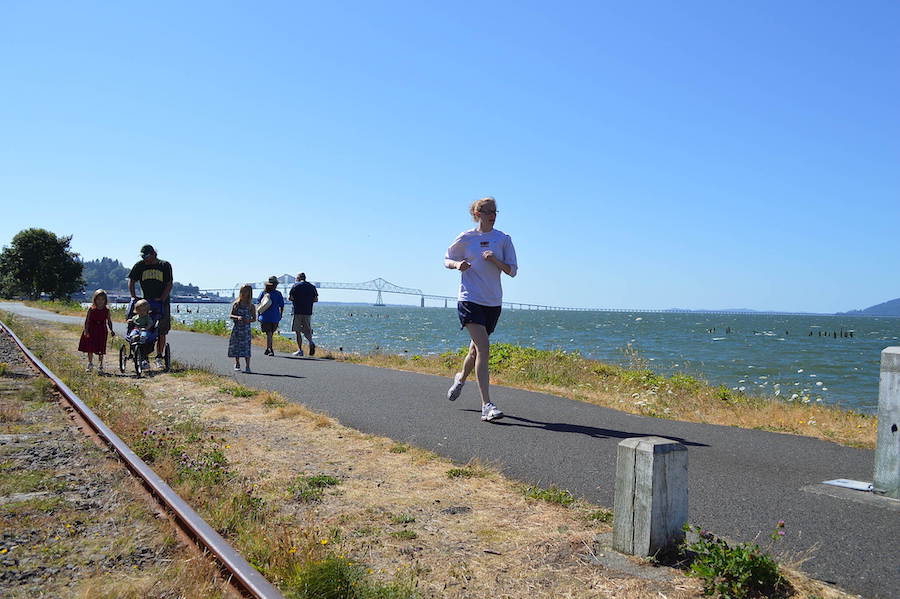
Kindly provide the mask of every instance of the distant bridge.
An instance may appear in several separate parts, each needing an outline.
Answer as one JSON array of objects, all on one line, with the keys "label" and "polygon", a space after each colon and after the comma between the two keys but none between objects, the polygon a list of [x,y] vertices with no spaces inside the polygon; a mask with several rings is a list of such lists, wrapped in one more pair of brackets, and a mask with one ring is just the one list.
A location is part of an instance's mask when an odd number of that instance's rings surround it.
[{"label": "distant bridge", "polygon": [[[310,281],[317,289],[329,289],[373,291],[377,294],[373,306],[384,306],[383,293],[419,296],[421,308],[426,306],[426,300],[447,307],[456,304],[457,296],[447,296],[424,293],[421,289],[398,286],[380,277],[372,280],[358,283]],[[582,308],[560,307],[520,302],[503,302],[503,307],[510,309],[545,310],[590,311],[599,311],[591,308]],[[236,298],[241,284],[236,284],[232,289],[209,289],[201,290],[201,294],[222,296]],[[279,281],[278,288],[286,296],[296,280],[294,276],[287,274],[277,277]],[[265,287],[266,281],[250,283],[255,290]]]},{"label": "distant bridge", "polygon": [[[447,296],[424,293],[421,289],[398,286],[380,277],[375,279],[359,283],[310,281],[317,289],[330,289],[372,291],[376,293],[374,306],[384,306],[383,293],[418,296],[421,308],[426,306],[426,299],[433,305],[447,307],[454,306],[457,300],[456,296]],[[505,309],[523,310],[572,311],[632,313],[633,312],[648,313],[687,313],[696,311],[681,309],[636,309],[563,307],[521,302],[504,301],[502,305]],[[202,295],[236,298],[241,284],[237,284],[232,288],[200,290]],[[296,281],[295,276],[286,274],[279,277],[279,290],[287,297],[290,288]],[[747,314],[741,311],[704,311],[705,314]],[[264,288],[265,281],[250,283],[255,290]]]}]

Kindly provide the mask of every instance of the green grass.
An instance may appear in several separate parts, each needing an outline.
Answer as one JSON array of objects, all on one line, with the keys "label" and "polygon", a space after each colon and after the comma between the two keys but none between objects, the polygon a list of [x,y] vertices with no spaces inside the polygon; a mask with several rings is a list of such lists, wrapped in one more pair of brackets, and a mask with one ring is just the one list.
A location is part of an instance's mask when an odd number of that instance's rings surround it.
[{"label": "green grass", "polygon": [[613,522],[613,511],[605,509],[600,509],[591,512],[587,515],[587,519],[592,522],[599,522],[608,524]]},{"label": "green grass", "polygon": [[576,501],[574,496],[567,490],[558,488],[554,484],[547,488],[529,485],[522,488],[522,493],[528,498],[541,500],[549,503],[553,503],[564,507],[568,507]]},{"label": "green grass", "polygon": [[410,448],[409,444],[402,443],[398,443],[389,448],[389,452],[399,454],[408,452]]},{"label": "green grass", "polygon": [[0,470],[0,496],[41,491],[58,491],[65,488],[65,483],[52,478],[52,472],[44,470],[13,470],[2,466]]},{"label": "green grass", "polygon": [[4,376],[5,375],[7,371],[9,366],[8,363],[4,362],[0,362],[0,376]]},{"label": "green grass", "polygon": [[415,522],[415,518],[411,515],[407,514],[399,514],[397,515],[392,515],[390,519],[393,523],[398,524],[406,524],[410,523]]},{"label": "green grass", "polygon": [[329,475],[299,476],[292,484],[288,486],[288,490],[295,499],[302,502],[315,502],[320,501],[324,494],[326,488],[340,484],[340,480]]},{"label": "green grass", "polygon": [[447,471],[448,478],[473,478],[480,477],[482,478],[487,476],[487,472],[483,470],[469,467],[465,467],[463,468],[453,468]]},{"label": "green grass", "polygon": [[329,555],[324,558],[307,563],[289,574],[282,587],[287,599],[415,599],[421,596],[410,581],[399,581],[392,583],[382,583],[367,579],[363,566],[351,560],[333,555]]},{"label": "green grass", "polygon": [[189,324],[182,324],[173,319],[173,328],[195,332],[210,334],[220,336],[225,336],[230,334],[230,329],[225,320],[197,320]]},{"label": "green grass", "polygon": [[227,385],[229,386],[220,387],[219,391],[239,398],[243,398],[252,397],[259,393],[258,391],[239,384]]},{"label": "green grass", "polygon": [[394,537],[401,540],[412,540],[417,538],[418,536],[416,532],[411,530],[403,529],[404,530],[395,531],[389,534]]}]

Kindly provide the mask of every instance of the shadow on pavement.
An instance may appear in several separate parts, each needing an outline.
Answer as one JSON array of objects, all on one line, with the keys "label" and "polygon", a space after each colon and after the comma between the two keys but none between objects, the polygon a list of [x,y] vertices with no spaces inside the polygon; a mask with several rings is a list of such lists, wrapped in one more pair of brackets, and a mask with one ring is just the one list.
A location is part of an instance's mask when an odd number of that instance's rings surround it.
[{"label": "shadow on pavement", "polygon": [[285,378],[305,379],[306,377],[298,375],[286,374],[269,373],[265,373],[257,371],[255,371],[246,374],[253,375],[270,377]]},{"label": "shadow on pavement", "polygon": [[[676,441],[688,446],[703,447],[710,447],[707,444],[689,441],[679,437],[655,433],[640,433],[614,430],[582,425],[554,422],[546,422],[505,414],[503,418],[491,422],[490,424],[501,426],[519,427],[537,429],[542,429],[553,432],[573,433],[582,434],[595,438],[619,438],[623,439],[635,437],[656,436]],[[480,413],[480,410],[467,409],[463,411]]]}]

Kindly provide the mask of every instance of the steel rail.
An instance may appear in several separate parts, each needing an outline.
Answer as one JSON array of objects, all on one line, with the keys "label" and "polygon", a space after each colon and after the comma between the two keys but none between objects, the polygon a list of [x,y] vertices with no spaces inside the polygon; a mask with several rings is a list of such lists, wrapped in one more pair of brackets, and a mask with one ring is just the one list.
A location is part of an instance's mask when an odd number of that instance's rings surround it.
[{"label": "steel rail", "polygon": [[207,523],[160,477],[142,460],[110,429],[93,412],[75,393],[33,354],[6,324],[0,321],[2,328],[16,343],[32,363],[51,380],[66,400],[81,416],[101,439],[115,451],[129,469],[173,516],[187,534],[211,553],[227,572],[232,573],[235,584],[253,597],[260,599],[284,599],[283,595],[252,566],[220,535]]}]

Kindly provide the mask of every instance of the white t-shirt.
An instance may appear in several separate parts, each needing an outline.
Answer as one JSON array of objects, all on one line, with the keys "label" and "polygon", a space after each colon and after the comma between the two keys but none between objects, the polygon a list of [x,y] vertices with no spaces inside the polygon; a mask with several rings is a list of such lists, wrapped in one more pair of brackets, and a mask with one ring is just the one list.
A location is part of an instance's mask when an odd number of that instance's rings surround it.
[{"label": "white t-shirt", "polygon": [[468,301],[487,306],[501,306],[502,302],[501,270],[491,262],[484,259],[481,254],[487,250],[491,250],[497,259],[511,266],[511,276],[515,276],[517,269],[516,252],[510,237],[496,228],[486,234],[474,229],[460,234],[446,251],[445,260],[461,261],[466,259],[472,266],[461,273],[461,279],[458,297],[459,301]]}]

